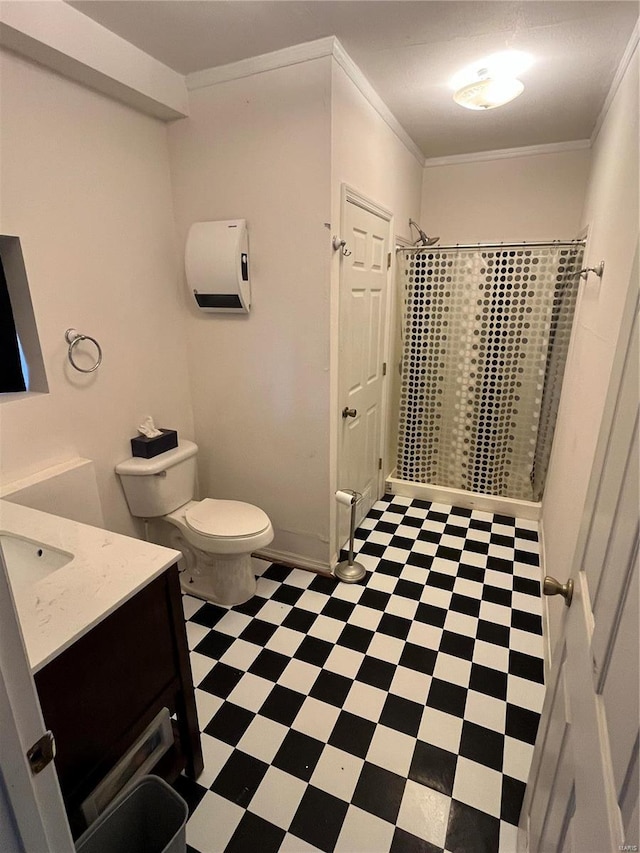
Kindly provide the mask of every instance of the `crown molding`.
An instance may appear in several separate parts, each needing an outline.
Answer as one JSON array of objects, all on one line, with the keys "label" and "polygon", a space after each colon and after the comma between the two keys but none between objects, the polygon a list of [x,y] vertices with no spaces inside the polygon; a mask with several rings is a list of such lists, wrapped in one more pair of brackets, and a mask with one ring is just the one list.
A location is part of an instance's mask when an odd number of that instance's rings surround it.
[{"label": "crown molding", "polygon": [[520,147],[516,148],[494,150],[425,159],[425,168],[449,165],[456,165],[489,161],[567,152],[591,148],[591,143],[589,139],[571,141]]},{"label": "crown molding", "polygon": [[397,120],[335,36],[330,36],[235,62],[226,65],[191,73],[185,79],[188,92],[230,81],[324,57],[332,57],[342,69],[360,92],[420,164],[424,165],[424,156],[421,151]]},{"label": "crown molding", "polygon": [[591,137],[591,145],[595,142],[619,87],[637,48],[640,36],[640,31],[638,22],[637,21],[634,29],[622,57],[611,85],[595,124]]},{"label": "crown molding", "polygon": [[335,37],[327,37],[320,39],[296,45],[224,65],[195,72],[187,75],[185,79],[187,90],[191,91],[225,82],[250,76],[263,72],[293,65],[319,58],[332,55]]},{"label": "crown molding", "polygon": [[345,50],[337,38],[333,37],[333,44],[332,55],[335,60],[362,94],[399,139],[416,159],[421,167],[425,165],[425,157],[421,150],[401,125],[374,89],[360,69]]}]

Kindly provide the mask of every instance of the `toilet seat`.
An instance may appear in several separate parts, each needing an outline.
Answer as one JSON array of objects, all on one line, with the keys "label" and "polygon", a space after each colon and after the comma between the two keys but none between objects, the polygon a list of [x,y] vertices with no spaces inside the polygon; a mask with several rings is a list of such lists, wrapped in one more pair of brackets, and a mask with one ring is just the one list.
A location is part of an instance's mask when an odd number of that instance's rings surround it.
[{"label": "toilet seat", "polygon": [[250,538],[261,534],[271,527],[270,520],[264,511],[257,507],[243,502],[206,498],[200,501],[192,503],[187,509],[184,516],[186,524],[190,530],[197,534],[214,540],[237,539]]},{"label": "toilet seat", "polygon": [[187,541],[196,548],[213,555],[225,556],[248,554],[266,547],[271,543],[274,537],[273,527],[267,515],[257,507],[241,502],[210,499],[206,498],[201,501],[191,501],[162,518],[179,528]]}]

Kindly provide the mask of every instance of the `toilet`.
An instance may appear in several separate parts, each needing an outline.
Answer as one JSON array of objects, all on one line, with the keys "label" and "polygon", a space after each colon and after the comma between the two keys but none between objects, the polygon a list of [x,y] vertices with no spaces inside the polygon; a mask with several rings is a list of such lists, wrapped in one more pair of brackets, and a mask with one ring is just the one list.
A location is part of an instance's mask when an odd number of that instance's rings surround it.
[{"label": "toilet", "polygon": [[194,500],[197,445],[183,439],[177,447],[150,459],[133,457],[116,465],[131,515],[146,519],[156,519],[160,522],[161,542],[182,552],[180,580],[183,592],[212,602],[228,606],[244,603],[256,593],[256,580],[252,564],[251,553],[270,544],[274,536],[272,524],[264,511],[250,504],[237,501],[212,499]]}]

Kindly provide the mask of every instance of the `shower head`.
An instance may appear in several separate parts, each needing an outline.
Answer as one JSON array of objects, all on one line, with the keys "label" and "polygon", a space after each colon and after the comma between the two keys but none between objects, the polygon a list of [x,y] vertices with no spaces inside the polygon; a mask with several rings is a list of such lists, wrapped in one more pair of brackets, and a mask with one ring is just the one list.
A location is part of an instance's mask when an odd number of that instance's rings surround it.
[{"label": "shower head", "polygon": [[425,233],[414,220],[410,219],[409,221],[409,225],[415,227],[419,234],[419,237],[415,244],[416,246],[420,246],[427,247],[435,244],[441,238],[437,237],[428,237]]}]

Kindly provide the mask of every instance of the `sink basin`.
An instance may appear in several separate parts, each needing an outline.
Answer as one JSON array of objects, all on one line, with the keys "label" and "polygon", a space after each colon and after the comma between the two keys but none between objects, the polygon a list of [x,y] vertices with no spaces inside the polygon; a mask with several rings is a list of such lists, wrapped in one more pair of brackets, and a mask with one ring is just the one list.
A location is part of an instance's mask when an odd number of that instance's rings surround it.
[{"label": "sink basin", "polygon": [[14,594],[32,585],[73,560],[75,556],[70,553],[34,540],[4,531],[0,531],[0,543]]}]

